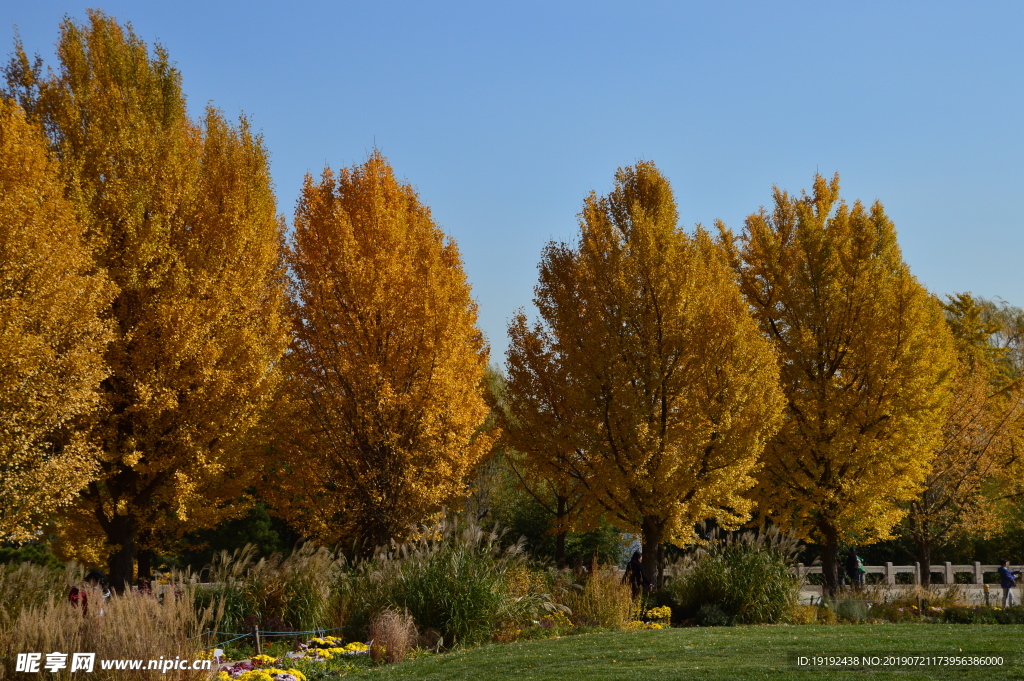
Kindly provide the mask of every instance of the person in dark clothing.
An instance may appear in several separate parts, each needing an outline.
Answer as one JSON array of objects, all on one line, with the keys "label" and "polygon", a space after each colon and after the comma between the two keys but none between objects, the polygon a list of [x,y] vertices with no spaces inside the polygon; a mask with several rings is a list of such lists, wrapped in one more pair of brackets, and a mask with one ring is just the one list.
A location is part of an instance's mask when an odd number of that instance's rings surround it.
[{"label": "person in dark clothing", "polygon": [[[104,574],[97,570],[92,570],[85,577],[85,583],[82,587],[76,586],[72,586],[69,593],[68,598],[69,603],[74,607],[81,605],[84,617],[88,615],[88,608],[89,594],[92,593],[95,597],[103,599],[109,598],[110,594],[109,586]],[[103,615],[102,603],[98,614]]]},{"label": "person in dark clothing", "polygon": [[644,573],[641,561],[641,551],[635,551],[627,566],[622,579],[623,584],[629,583],[631,587],[633,597],[635,598],[644,590],[648,589],[651,584]]},{"label": "person in dark clothing", "polygon": [[855,549],[850,547],[846,561],[846,571],[850,579],[850,583],[854,589],[858,589],[864,586],[864,570],[861,559],[857,555]]},{"label": "person in dark clothing", "polygon": [[847,574],[844,566],[842,562],[837,557],[836,564],[837,584],[838,590],[842,591],[844,586],[847,582]]},{"label": "person in dark clothing", "polygon": [[1016,585],[1016,578],[1021,575],[1021,571],[1010,571],[1008,567],[1008,561],[1005,559],[1001,559],[998,571],[1001,586],[1003,590],[1003,608],[1014,606],[1014,598],[1012,590]]}]

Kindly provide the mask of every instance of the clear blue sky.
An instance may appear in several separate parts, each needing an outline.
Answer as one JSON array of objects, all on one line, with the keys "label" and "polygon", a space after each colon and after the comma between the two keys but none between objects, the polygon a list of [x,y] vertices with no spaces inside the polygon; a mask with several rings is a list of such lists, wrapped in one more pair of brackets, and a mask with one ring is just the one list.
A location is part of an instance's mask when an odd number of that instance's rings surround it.
[{"label": "clear blue sky", "polygon": [[[685,225],[722,219],[739,229],[744,216],[769,202],[773,183],[794,192],[809,187],[813,174],[840,172],[847,199],[882,200],[896,224],[906,259],[917,276],[936,294],[972,291],[1024,306],[1024,205],[1024,2],[535,2],[509,2],[108,2],[98,7],[133,27],[146,42],[162,42],[178,65],[194,112],[210,101],[232,115],[244,110],[266,135],[281,213],[291,216],[303,174],[362,161],[375,144],[413,185],[460,248],[480,307],[481,325],[501,361],[507,320],[519,306],[530,307],[540,249],[549,240],[572,240],[577,229],[575,216],[587,191],[608,192],[616,167],[653,159],[672,181]],[[59,21],[66,14],[83,21],[88,3],[34,0],[4,3],[0,11],[0,37],[10,53],[16,24],[27,49],[52,62]]]}]

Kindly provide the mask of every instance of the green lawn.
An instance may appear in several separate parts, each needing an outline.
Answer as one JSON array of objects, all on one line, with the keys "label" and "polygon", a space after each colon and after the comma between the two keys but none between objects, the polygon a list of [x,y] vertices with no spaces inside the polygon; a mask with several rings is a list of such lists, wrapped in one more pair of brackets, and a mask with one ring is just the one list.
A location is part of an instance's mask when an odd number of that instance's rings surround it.
[{"label": "green lawn", "polygon": [[[761,626],[718,628],[686,628],[670,630],[591,634],[478,648],[441,655],[429,655],[393,666],[366,670],[365,675],[386,680],[394,679],[479,680],[504,679],[601,680],[720,679],[724,680],[775,679],[1024,679],[1024,626],[992,625],[877,624],[821,626]],[[981,653],[1003,655],[1009,663],[1000,668],[863,668],[844,669],[799,668],[795,660],[798,655],[972,655]]]}]

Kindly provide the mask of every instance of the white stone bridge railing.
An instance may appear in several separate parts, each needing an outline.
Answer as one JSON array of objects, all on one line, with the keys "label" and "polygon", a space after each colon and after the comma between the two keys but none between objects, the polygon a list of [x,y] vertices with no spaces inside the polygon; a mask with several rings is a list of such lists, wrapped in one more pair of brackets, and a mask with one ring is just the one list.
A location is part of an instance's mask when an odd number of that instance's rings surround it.
[{"label": "white stone bridge railing", "polygon": [[[969,565],[956,565],[949,562],[931,565],[931,584],[939,584],[950,585],[955,583],[955,575],[959,573],[967,573],[970,577],[968,583],[978,585],[984,584],[984,573],[997,573],[999,565],[982,565],[979,561]],[[912,575],[912,584],[919,585],[921,572],[920,564],[916,562],[912,565],[896,565],[888,562],[881,566],[865,566],[866,575],[877,574],[883,575],[882,583],[888,585],[897,585],[897,574],[908,573]],[[811,574],[822,574],[821,566],[806,566],[802,563],[798,563],[795,569],[797,575],[801,577]],[[1020,566],[1010,566],[1010,570],[1021,570]]]}]

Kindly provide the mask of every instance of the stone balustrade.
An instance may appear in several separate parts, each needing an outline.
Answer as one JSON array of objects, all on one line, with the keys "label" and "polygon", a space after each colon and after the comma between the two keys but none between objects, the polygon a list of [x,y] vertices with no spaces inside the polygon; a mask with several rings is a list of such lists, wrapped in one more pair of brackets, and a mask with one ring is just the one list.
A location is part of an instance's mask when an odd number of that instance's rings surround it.
[{"label": "stone balustrade", "polygon": [[[931,584],[954,584],[956,573],[965,573],[970,575],[968,584],[983,585],[985,573],[996,573],[999,565],[982,565],[979,561],[969,565],[956,565],[949,562],[931,565]],[[908,573],[912,575],[912,583],[916,585],[921,583],[920,575],[921,571],[920,564],[916,562],[912,565],[894,565],[890,561],[881,566],[865,566],[866,574],[879,574],[884,575],[882,583],[889,585],[897,585],[897,574]],[[803,576],[811,574],[822,574],[821,566],[806,566],[802,563],[798,563],[795,569],[798,576]],[[1020,570],[1021,567],[1010,566],[1010,570]]]}]

